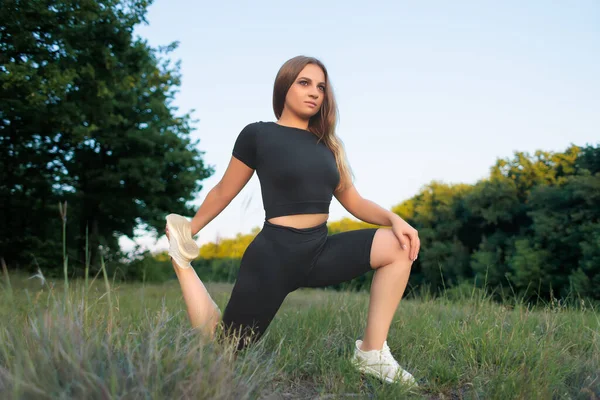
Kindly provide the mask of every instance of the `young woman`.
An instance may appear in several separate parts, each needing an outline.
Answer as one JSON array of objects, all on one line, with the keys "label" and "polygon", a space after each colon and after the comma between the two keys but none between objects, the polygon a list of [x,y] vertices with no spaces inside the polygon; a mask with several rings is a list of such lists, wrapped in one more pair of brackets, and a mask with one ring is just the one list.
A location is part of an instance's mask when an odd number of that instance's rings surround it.
[{"label": "young woman", "polygon": [[[253,122],[244,127],[235,141],[230,162],[221,180],[208,194],[191,222],[179,215],[171,214],[167,217],[167,235],[170,241],[169,252],[182,289],[192,326],[213,336],[217,325],[221,322],[225,332],[239,336],[238,350],[259,339],[265,331],[288,294],[301,287],[322,287],[350,280],[374,269],[366,329],[362,340],[356,340],[352,362],[360,371],[371,374],[387,382],[415,383],[413,376],[401,368],[390,352],[386,339],[392,319],[406,287],[412,264],[421,249],[417,231],[397,215],[362,197],[353,185],[342,143],[335,133],[337,114],[335,99],[325,66],[317,58],[298,56],[286,61],[276,76],[273,95],[273,107],[277,122]],[[249,245],[242,257],[239,274],[223,316],[189,263],[198,255],[198,248],[192,237],[218,215],[237,195],[252,176],[255,170],[259,178],[266,217],[262,229]],[[366,222],[392,228],[373,228],[350,231],[328,236],[327,223],[330,203],[333,196],[355,217]]]}]

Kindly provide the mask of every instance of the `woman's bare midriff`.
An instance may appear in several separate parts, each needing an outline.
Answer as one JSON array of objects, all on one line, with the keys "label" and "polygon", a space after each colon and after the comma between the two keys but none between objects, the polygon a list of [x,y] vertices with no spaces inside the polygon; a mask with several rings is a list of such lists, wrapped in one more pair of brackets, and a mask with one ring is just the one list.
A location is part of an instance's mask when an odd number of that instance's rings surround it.
[{"label": "woman's bare midriff", "polygon": [[275,224],[280,225],[291,227],[299,229],[308,228],[312,227],[317,226],[328,220],[329,214],[301,214],[299,215],[292,215],[276,217],[269,219],[268,218],[268,222]]}]

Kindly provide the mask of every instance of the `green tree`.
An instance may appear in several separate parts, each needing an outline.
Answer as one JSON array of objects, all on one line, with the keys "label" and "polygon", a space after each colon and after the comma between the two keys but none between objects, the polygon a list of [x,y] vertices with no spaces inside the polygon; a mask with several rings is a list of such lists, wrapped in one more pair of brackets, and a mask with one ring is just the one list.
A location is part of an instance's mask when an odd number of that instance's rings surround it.
[{"label": "green tree", "polygon": [[[573,290],[584,296],[600,297],[600,292],[597,285],[600,281],[600,173],[592,175],[586,170],[585,174],[571,176],[565,179],[561,185],[541,187],[534,191],[530,199],[533,236],[537,247],[551,253],[545,259],[545,271],[550,274],[550,283],[555,293],[564,296]],[[524,282],[518,282],[522,286]]]},{"label": "green tree", "polygon": [[27,261],[30,253],[45,254],[58,266],[52,251],[61,237],[56,203],[66,200],[69,204],[68,223],[70,260],[82,263],[86,226],[90,229],[91,250],[102,244],[113,257],[118,251],[117,237],[122,234],[132,237],[137,225],[156,231],[164,226],[164,216],[171,212],[190,214],[193,210],[188,203],[202,187],[199,182],[215,172],[204,164],[197,143],[189,137],[192,130],[190,113],[178,115],[172,101],[180,82],[179,63],[172,65],[167,56],[176,47],[176,43],[156,49],[132,35],[135,25],[145,22],[146,9],[151,1],[68,1],[50,0],[34,2],[5,1],[0,11],[4,27],[0,30],[1,100],[0,113],[1,173],[0,201],[4,209],[0,251],[10,262]]},{"label": "green tree", "polygon": [[514,290],[529,297],[565,296],[575,291],[581,295],[600,298],[600,245],[600,148],[589,146],[582,148],[571,144],[563,153],[536,151],[533,156],[517,151],[512,158],[499,159],[491,169],[489,178],[481,180],[474,185],[446,185],[436,182],[426,185],[416,196],[391,209],[418,229],[421,242],[420,255],[412,270],[410,283],[428,285],[434,290],[473,280],[497,290],[498,295],[509,294]]},{"label": "green tree", "polygon": [[392,208],[392,212],[396,213],[418,230],[422,249],[417,260],[413,265],[411,276],[411,285],[418,285],[425,284],[433,288],[439,288],[445,285],[452,285],[471,276],[468,254],[470,250],[460,241],[462,221],[456,217],[461,213],[462,201],[472,188],[470,185],[460,184],[454,185],[434,181],[424,186],[416,196]]}]

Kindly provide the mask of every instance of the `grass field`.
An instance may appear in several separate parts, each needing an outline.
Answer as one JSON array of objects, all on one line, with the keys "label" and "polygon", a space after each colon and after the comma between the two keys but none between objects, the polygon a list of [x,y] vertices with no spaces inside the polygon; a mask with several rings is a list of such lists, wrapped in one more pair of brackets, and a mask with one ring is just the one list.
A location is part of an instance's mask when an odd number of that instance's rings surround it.
[{"label": "grass field", "polygon": [[[356,372],[349,362],[355,339],[361,338],[365,325],[369,293],[336,292],[318,289],[301,289],[289,295],[263,339],[236,359],[231,356],[231,349],[204,340],[190,329],[178,281],[161,284],[115,284],[101,277],[90,281],[87,292],[83,281],[71,281],[66,291],[62,280],[47,282],[16,275],[3,278],[0,315],[0,398],[155,399],[163,398],[252,399],[414,398],[419,399],[594,399],[600,398],[600,318],[598,312],[584,302],[577,307],[566,307],[556,301],[534,310],[517,303],[508,306],[495,304],[477,291],[470,295],[402,300],[391,327],[388,342],[395,357],[419,381],[420,387],[412,391],[400,385],[385,384]],[[210,283],[205,285],[223,311],[233,285]]]}]

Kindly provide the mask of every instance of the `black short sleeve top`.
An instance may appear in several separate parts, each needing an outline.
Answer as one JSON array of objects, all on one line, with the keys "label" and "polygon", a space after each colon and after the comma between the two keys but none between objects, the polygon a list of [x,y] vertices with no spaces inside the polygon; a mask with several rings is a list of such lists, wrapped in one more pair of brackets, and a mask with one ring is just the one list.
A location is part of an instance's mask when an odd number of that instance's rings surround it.
[{"label": "black short sleeve top", "polygon": [[231,154],[249,167],[256,170],[260,182],[263,205],[266,219],[281,216],[299,214],[328,213],[333,193],[339,182],[340,176],[333,152],[313,133],[304,129],[284,126],[276,123],[259,121],[246,125],[238,135]]}]

